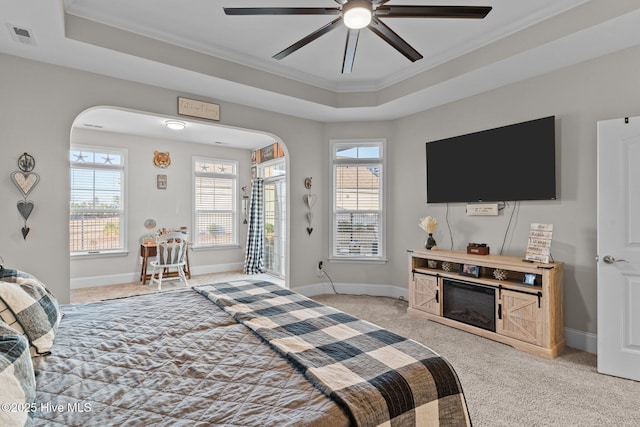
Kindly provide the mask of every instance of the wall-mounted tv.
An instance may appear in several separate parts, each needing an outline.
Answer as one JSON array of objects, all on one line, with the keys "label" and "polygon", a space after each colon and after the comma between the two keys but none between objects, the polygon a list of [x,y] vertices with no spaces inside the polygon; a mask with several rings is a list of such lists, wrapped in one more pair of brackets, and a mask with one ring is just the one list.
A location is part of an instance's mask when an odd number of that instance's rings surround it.
[{"label": "wall-mounted tv", "polygon": [[527,200],[556,200],[555,147],[555,115],[543,118],[426,143],[427,203],[464,202],[487,202]]}]

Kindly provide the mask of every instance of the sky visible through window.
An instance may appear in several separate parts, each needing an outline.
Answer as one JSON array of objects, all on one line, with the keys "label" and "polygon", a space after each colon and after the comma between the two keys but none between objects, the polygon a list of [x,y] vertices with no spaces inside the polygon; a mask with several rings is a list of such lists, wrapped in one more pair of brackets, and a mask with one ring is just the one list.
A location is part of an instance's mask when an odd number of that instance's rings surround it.
[{"label": "sky visible through window", "polygon": [[336,157],[339,159],[378,159],[381,157],[380,152],[380,146],[351,146],[349,147],[338,147],[336,151]]}]

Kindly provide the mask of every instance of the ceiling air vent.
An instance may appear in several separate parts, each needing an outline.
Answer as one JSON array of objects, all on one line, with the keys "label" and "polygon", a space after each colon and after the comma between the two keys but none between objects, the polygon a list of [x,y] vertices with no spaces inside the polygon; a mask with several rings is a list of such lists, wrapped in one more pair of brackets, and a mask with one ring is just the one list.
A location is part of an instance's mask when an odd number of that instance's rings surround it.
[{"label": "ceiling air vent", "polygon": [[36,46],[36,41],[31,30],[26,28],[10,24],[7,24],[9,30],[14,41],[21,43]]}]

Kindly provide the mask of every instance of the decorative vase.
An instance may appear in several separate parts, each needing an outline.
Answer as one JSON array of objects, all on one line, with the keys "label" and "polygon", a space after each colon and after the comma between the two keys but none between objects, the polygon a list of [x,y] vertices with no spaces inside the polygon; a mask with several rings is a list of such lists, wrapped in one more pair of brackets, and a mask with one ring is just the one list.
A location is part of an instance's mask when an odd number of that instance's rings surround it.
[{"label": "decorative vase", "polygon": [[427,250],[431,250],[432,248],[436,246],[436,242],[432,235],[432,233],[429,233],[428,236],[425,241],[425,247]]}]

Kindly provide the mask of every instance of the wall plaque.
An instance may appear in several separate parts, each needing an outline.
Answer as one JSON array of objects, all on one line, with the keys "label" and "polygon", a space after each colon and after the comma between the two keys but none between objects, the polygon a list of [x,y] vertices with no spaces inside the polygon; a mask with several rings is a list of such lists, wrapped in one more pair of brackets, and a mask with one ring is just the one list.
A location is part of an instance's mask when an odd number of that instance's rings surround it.
[{"label": "wall plaque", "polygon": [[217,104],[200,101],[181,97],[178,97],[178,114],[181,115],[194,117],[218,121],[220,113],[220,106]]}]

